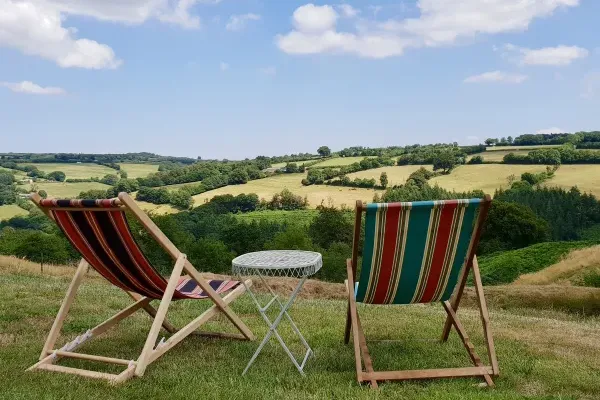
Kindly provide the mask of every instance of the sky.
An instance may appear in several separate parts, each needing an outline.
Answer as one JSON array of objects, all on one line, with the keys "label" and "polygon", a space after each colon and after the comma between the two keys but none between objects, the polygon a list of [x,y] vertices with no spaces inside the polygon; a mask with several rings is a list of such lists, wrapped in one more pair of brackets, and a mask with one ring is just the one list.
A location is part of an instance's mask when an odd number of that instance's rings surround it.
[{"label": "sky", "polygon": [[165,155],[237,159],[315,151],[324,144],[335,150],[357,145],[370,147],[448,142],[477,144],[489,137],[517,136],[524,133],[569,132],[600,129],[600,0],[370,0],[315,2],[288,0],[0,0],[0,152],[53,152],[118,153],[146,151]]}]

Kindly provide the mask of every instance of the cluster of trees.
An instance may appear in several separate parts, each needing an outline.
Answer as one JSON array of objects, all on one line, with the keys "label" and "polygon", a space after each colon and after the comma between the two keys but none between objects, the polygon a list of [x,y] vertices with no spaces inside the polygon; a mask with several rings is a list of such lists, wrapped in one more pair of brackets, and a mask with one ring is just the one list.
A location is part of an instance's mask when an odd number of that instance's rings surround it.
[{"label": "cluster of trees", "polygon": [[521,180],[531,185],[536,185],[541,183],[547,180],[552,178],[559,167],[559,165],[555,165],[551,166],[547,166],[546,171],[535,173],[526,172],[521,175]]},{"label": "cluster of trees", "polygon": [[595,131],[585,132],[570,133],[560,133],[560,132],[545,134],[527,134],[521,135],[513,139],[511,136],[504,138],[489,138],[484,141],[489,146],[495,145],[500,146],[506,146],[510,145],[517,146],[561,145],[569,143],[575,145],[579,148],[600,148],[600,131]]},{"label": "cluster of trees", "polygon": [[16,202],[17,195],[14,174],[9,171],[0,170],[0,205],[12,204]]},{"label": "cluster of trees", "polygon": [[362,188],[372,188],[385,189],[388,184],[388,177],[386,172],[382,172],[379,179],[379,185],[374,178],[356,178],[352,181],[347,175],[343,175],[335,179],[325,182],[325,184],[335,186],[340,186]]},{"label": "cluster of trees", "polygon": [[548,165],[569,164],[596,164],[600,163],[600,152],[592,150],[576,150],[572,144],[567,144],[562,146],[553,148],[547,148],[534,150],[525,155],[510,153],[504,156],[503,162],[507,164],[544,164]]},{"label": "cluster of trees", "polygon": [[301,181],[304,186],[315,184],[323,184],[327,181],[336,177],[340,177],[350,173],[387,166],[391,166],[395,164],[393,160],[389,158],[379,157],[367,158],[349,165],[338,168],[310,168],[306,178]]},{"label": "cluster of trees", "polygon": [[13,161],[17,163],[94,163],[107,166],[111,168],[119,170],[120,168],[117,163],[160,163],[164,161],[170,161],[183,164],[192,164],[196,162],[196,159],[185,157],[179,157],[163,156],[151,153],[143,152],[138,153],[110,154],[57,153],[0,153],[0,160],[5,161]]}]

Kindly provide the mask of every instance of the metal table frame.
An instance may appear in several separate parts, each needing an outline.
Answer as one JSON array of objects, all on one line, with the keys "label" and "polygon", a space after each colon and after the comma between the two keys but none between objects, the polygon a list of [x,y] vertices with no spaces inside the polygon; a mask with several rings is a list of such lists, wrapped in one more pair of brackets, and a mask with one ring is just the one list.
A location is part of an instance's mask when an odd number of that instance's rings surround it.
[{"label": "metal table frame", "polygon": [[[244,282],[244,286],[256,305],[263,319],[269,328],[267,333],[248,363],[242,374],[245,375],[271,337],[274,335],[301,375],[305,376],[304,367],[309,357],[315,354],[292,319],[288,312],[308,277],[318,271],[322,265],[322,259],[319,253],[299,251],[265,251],[243,255],[233,260],[233,273],[238,276],[240,281]],[[300,279],[287,302],[283,303],[264,279],[264,275],[271,276],[298,276]],[[289,322],[293,330],[299,338],[306,351],[300,364],[276,329],[285,316]],[[263,307],[255,294],[245,283],[241,275],[256,275],[269,290],[271,298]],[[273,322],[268,317],[267,312],[271,306],[276,303],[281,310]],[[300,265],[294,267],[295,259]],[[272,261],[274,255],[280,258]],[[271,258],[271,260],[263,260],[261,256],[265,258]],[[261,265],[262,261],[266,263]]]}]

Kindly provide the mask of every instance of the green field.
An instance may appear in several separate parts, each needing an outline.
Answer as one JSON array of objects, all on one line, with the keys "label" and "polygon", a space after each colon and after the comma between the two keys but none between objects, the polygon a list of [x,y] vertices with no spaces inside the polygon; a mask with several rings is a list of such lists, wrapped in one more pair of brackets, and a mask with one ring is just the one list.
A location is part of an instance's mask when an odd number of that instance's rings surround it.
[{"label": "green field", "polygon": [[364,157],[337,157],[329,159],[311,166],[310,168],[333,167],[344,166],[352,164],[356,162],[359,162],[365,158],[373,158],[371,157]]},{"label": "green field", "polygon": [[[0,265],[0,360],[0,399],[11,399],[190,399],[194,393],[213,399],[437,399],[441,400],[558,399],[598,399],[598,373],[600,354],[600,320],[595,317],[586,318],[549,310],[491,308],[491,323],[501,373],[493,389],[479,387],[482,380],[467,378],[423,381],[385,382],[375,391],[356,383],[353,347],[342,342],[347,303],[339,300],[326,300],[326,286],[320,287],[321,297],[297,300],[290,313],[316,354],[306,364],[306,378],[299,374],[275,339],[271,340],[246,376],[240,374],[259,343],[190,336],[147,368],[145,375],[118,386],[87,378],[48,372],[26,372],[27,368],[38,360],[39,353],[70,280],[68,268],[60,275],[51,273],[39,274],[39,265],[18,269]],[[428,306],[358,306],[375,369],[382,370],[471,366],[470,361],[457,335],[453,332],[448,343],[442,344],[438,340],[446,313],[438,304]],[[132,303],[124,293],[89,273],[79,291],[57,347],[72,339]],[[103,336],[93,339],[82,347],[83,352],[127,359],[137,359],[152,321],[141,311],[122,322]],[[268,330],[248,296],[243,296],[231,305],[259,339]],[[479,313],[464,305],[458,313],[475,348],[486,363]],[[183,301],[174,303],[168,319],[178,327],[197,316],[211,304],[207,301]],[[73,360],[61,360],[60,365],[88,368],[108,372],[120,371],[123,367]],[[300,344],[285,322],[279,329],[283,338],[298,355]],[[230,323],[222,317],[207,325],[208,330],[230,330]]]},{"label": "green field", "polygon": [[124,163],[120,163],[121,170],[127,171],[128,178],[132,178],[145,177],[152,173],[157,172],[159,165],[155,164],[138,164]]},{"label": "green field", "polygon": [[524,150],[528,150],[530,151],[536,149],[559,147],[562,145],[527,145],[525,146],[490,146],[486,147],[486,151],[509,151]]},{"label": "green field", "polygon": [[40,170],[47,173],[55,171],[61,171],[65,173],[67,179],[83,179],[95,177],[101,178],[108,174],[115,174],[118,172],[111,168],[105,166],[92,163],[28,163],[27,165],[32,165],[36,167]]},{"label": "green field", "polygon": [[81,192],[95,189],[104,190],[108,189],[110,186],[97,182],[71,183],[55,182],[36,182],[33,186],[37,186],[38,190],[45,190],[47,193],[49,198],[74,198]]},{"label": "green field", "polygon": [[15,204],[12,204],[8,205],[1,205],[0,208],[0,221],[4,220],[9,219],[16,216],[29,214],[27,213],[29,212],[19,207]]},{"label": "green field", "polygon": [[479,156],[483,157],[484,161],[502,162],[505,155],[512,153],[519,155],[526,155],[532,150],[518,150],[514,151],[510,150],[502,150],[498,151],[488,151],[471,155],[467,157],[467,161],[471,159],[471,158],[475,156]]},{"label": "green field", "polygon": [[382,172],[386,172],[388,177],[389,186],[404,184],[410,175],[410,174],[422,167],[432,171],[432,165],[407,165],[405,166],[391,166],[361,171],[349,174],[347,176],[352,179],[356,178],[367,179],[374,178],[379,184],[379,179]]}]

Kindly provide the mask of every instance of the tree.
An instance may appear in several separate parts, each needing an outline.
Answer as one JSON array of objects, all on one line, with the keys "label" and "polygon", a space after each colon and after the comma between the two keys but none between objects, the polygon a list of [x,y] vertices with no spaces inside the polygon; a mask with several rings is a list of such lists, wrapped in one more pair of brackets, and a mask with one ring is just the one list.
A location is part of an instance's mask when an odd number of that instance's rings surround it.
[{"label": "tree", "polygon": [[322,146],[318,148],[317,152],[319,155],[323,157],[327,157],[331,155],[331,151],[329,147],[327,146]]},{"label": "tree", "polygon": [[67,242],[59,236],[40,232],[32,232],[27,235],[26,240],[21,243],[15,250],[15,255],[19,257],[24,257],[32,261],[40,263],[40,267],[43,273],[43,267],[44,263],[49,263],[62,264],[69,261],[70,255]]},{"label": "tree", "polygon": [[48,173],[46,176],[46,178],[50,180],[54,180],[60,182],[64,182],[66,178],[66,174],[64,172],[60,171],[55,171]]},{"label": "tree", "polygon": [[388,184],[388,177],[386,172],[382,172],[380,176],[380,185],[382,188],[386,188]]},{"label": "tree", "polygon": [[298,165],[295,163],[287,163],[285,167],[285,172],[288,173],[296,173],[300,172],[299,169]]},{"label": "tree", "polygon": [[482,164],[484,160],[482,156],[478,155],[474,156],[466,163],[471,164]]},{"label": "tree", "polygon": [[309,226],[308,232],[310,237],[314,243],[326,249],[330,247],[333,243],[340,243],[351,244],[353,236],[353,224],[351,215],[346,211],[341,210],[331,206],[321,205],[317,208],[319,212]]},{"label": "tree", "polygon": [[246,170],[242,168],[235,168],[237,169],[233,170],[229,176],[228,181],[229,184],[243,184],[248,182],[249,178],[248,174]]},{"label": "tree", "polygon": [[44,190],[40,190],[39,189],[38,194],[41,198],[46,199],[47,197],[48,196],[46,191]]},{"label": "tree", "polygon": [[192,197],[189,192],[184,189],[180,189],[171,193],[170,204],[179,209],[184,210],[190,209],[194,201]]},{"label": "tree", "polygon": [[14,176],[11,172],[7,171],[0,171],[0,185],[12,185],[15,179],[14,180]]},{"label": "tree", "polygon": [[512,136],[508,136],[507,139],[508,144],[513,144],[513,138]]},{"label": "tree", "polygon": [[437,156],[433,161],[433,170],[436,171],[441,169],[444,174],[448,174],[459,162],[457,155],[453,151],[449,150],[444,150],[439,152]]},{"label": "tree", "polygon": [[125,170],[121,170],[120,169],[119,174],[122,179],[126,179],[128,178],[128,174]]}]

